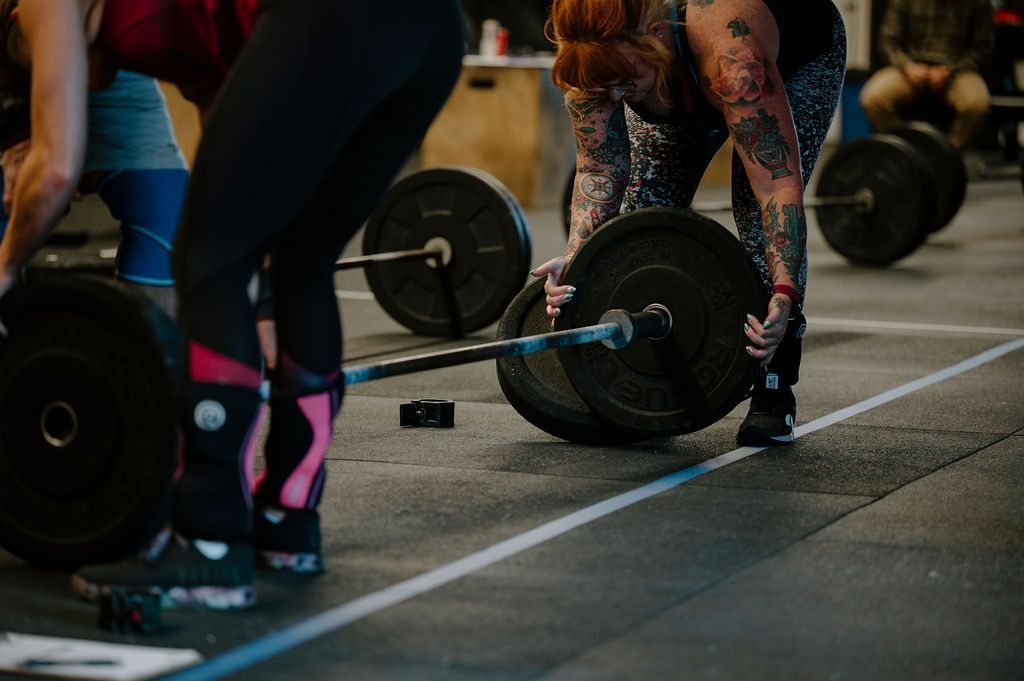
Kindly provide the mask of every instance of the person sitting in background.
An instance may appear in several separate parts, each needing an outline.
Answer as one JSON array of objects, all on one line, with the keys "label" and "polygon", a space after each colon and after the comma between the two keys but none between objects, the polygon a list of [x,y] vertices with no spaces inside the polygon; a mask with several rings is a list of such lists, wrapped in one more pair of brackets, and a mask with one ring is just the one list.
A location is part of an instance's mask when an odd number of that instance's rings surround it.
[{"label": "person sitting in background", "polygon": [[860,103],[874,128],[882,131],[903,125],[901,110],[929,95],[947,103],[955,112],[949,134],[951,144],[963,149],[972,139],[984,121],[989,108],[989,91],[978,70],[991,51],[993,44],[992,9],[989,0],[891,0],[881,27],[880,47],[889,64],[870,77],[862,90]]}]

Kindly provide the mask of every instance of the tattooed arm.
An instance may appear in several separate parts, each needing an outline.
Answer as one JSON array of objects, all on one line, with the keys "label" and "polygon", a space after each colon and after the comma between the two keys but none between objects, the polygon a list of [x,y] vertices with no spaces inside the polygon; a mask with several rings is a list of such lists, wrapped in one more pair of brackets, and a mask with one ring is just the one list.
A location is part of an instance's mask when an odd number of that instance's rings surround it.
[{"label": "tattooed arm", "polygon": [[599,227],[618,213],[629,173],[629,145],[624,112],[624,103],[603,97],[568,91],[565,100],[576,139],[577,151],[576,173],[572,200],[569,235],[564,255],[552,260],[533,271],[533,276],[547,276],[545,288],[548,316],[555,317],[560,314],[560,306],[572,299],[575,289],[559,283],[565,267],[587,238]]},{"label": "tattooed arm", "polygon": [[570,91],[566,96],[566,104],[576,139],[577,150],[576,173],[571,210],[569,238],[566,250],[567,259],[575,254],[586,239],[601,225],[616,215],[620,208],[629,172],[629,145],[623,103]]},{"label": "tattooed arm", "polygon": [[[796,291],[806,245],[806,223],[798,142],[788,99],[776,63],[779,50],[779,33],[773,15],[762,0],[702,0],[687,9],[687,35],[696,57],[705,95],[722,112],[753,191],[762,209],[766,261],[773,283]],[[768,361],[781,339],[788,316],[797,306],[793,296],[776,293],[772,297],[765,326],[751,322],[755,327],[753,356]]]}]

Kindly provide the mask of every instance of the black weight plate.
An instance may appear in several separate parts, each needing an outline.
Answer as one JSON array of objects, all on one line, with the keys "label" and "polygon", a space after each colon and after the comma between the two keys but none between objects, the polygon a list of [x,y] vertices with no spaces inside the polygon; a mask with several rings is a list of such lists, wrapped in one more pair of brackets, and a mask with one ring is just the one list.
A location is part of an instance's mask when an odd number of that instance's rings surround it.
[{"label": "black weight plate", "polygon": [[[581,444],[601,445],[628,444],[644,438],[634,433],[619,430],[599,419],[580,398],[567,377],[556,352],[547,351],[522,356],[499,358],[496,363],[499,383],[508,401],[529,423],[556,437]],[[544,279],[538,279],[531,283],[513,299],[497,326],[497,340],[504,340],[549,332],[550,326],[545,310]]]},{"label": "black weight plate", "polygon": [[817,209],[818,222],[825,238],[832,248],[852,262],[875,265],[888,264],[910,254],[924,242],[935,219],[935,187],[934,176],[923,157],[906,141],[891,135],[873,135],[867,138],[855,140],[839,147],[822,169],[818,180],[817,195],[821,197],[836,196],[854,196],[859,190],[869,189],[874,197],[874,209],[868,212],[861,212],[854,206],[822,206]]},{"label": "black weight plate", "polygon": [[[494,178],[480,171],[458,168],[438,168],[415,173],[399,182],[388,192],[366,226],[363,248],[365,254],[423,248],[434,238],[446,239],[452,250],[448,273],[459,312],[458,320],[462,333],[484,328],[498,319],[527,276],[532,255],[529,232],[525,218],[513,195]],[[440,273],[424,261],[408,261],[371,266],[366,269],[367,280],[379,303],[393,319],[415,332],[427,335],[451,335],[453,326]]]},{"label": "black weight plate", "polygon": [[758,365],[744,350],[748,342],[741,329],[746,314],[764,315],[767,297],[755,266],[735,237],[713,220],[683,209],[649,208],[622,215],[606,223],[587,240],[568,266],[564,279],[580,291],[555,322],[558,329],[571,328],[597,323],[605,310],[619,308],[637,312],[656,302],[666,307],[673,317],[673,329],[664,340],[638,339],[618,352],[598,343],[559,349],[563,366],[577,392],[602,419],[619,429],[650,437],[693,432],[720,420],[745,398],[757,375]]},{"label": "black weight plate", "polygon": [[514,217],[521,239],[520,243],[523,262],[523,269],[520,285],[522,287],[522,281],[528,279],[529,264],[532,259],[532,239],[528,222],[517,197],[506,185],[496,178],[478,169],[466,168],[460,168],[462,171],[477,175],[505,197],[506,202]]},{"label": "black weight plate", "polygon": [[575,186],[576,170],[574,167],[568,175],[565,186],[563,190],[562,203],[562,215],[563,225],[566,235],[568,235],[571,227],[572,199]]},{"label": "black weight plate", "polygon": [[936,206],[936,217],[930,232],[937,231],[948,225],[959,211],[965,199],[967,187],[967,173],[962,154],[950,143],[946,135],[932,125],[922,122],[915,122],[887,132],[907,141],[923,155],[935,175],[937,191],[935,196]]},{"label": "black weight plate", "polygon": [[123,557],[151,533],[167,494],[176,459],[177,443],[170,375],[176,370],[177,343],[175,325],[150,302],[109,278],[58,270],[32,269],[1,303],[0,315],[11,333],[0,345],[0,504],[0,545],[26,561],[42,566],[65,568],[88,562]]}]

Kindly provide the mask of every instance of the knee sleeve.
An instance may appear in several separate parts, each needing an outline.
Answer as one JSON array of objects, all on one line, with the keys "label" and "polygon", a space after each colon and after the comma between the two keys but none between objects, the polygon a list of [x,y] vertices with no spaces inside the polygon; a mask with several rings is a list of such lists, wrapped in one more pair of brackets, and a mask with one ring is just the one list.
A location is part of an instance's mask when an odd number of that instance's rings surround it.
[{"label": "knee sleeve", "polygon": [[256,437],[263,414],[259,389],[259,371],[193,341],[188,348],[188,377],[179,396],[180,421],[185,440],[184,466],[177,485],[174,503],[174,526],[186,536],[225,541],[244,539],[251,532],[252,510],[253,463]]},{"label": "knee sleeve", "polygon": [[173,286],[174,280],[171,270],[170,255],[188,179],[188,172],[181,169],[157,169],[153,170],[128,170],[114,173],[99,186],[99,194],[107,205],[113,217],[121,223],[122,236],[116,263],[116,271],[119,278],[136,283],[154,286]]}]

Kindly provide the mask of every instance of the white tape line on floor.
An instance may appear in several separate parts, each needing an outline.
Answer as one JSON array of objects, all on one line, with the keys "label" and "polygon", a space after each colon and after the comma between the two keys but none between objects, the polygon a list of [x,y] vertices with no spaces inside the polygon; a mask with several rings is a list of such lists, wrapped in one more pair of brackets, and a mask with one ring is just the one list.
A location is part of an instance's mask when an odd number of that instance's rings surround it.
[{"label": "white tape line on floor", "polygon": [[370,301],[375,300],[374,295],[370,292],[347,290],[340,290],[336,289],[335,292],[336,298],[343,300],[353,300]]},{"label": "white tape line on floor", "polygon": [[951,334],[972,334],[989,335],[1024,336],[1024,329],[1018,329],[997,327],[957,325],[926,323],[880,321],[845,319],[818,317],[808,317],[808,325],[813,328],[824,327],[866,331],[892,331],[933,332]]},{"label": "white tape line on floor", "polygon": [[[203,681],[217,679],[253,666],[265,660],[393,606],[443,586],[582,526],[759,452],[765,448],[743,447],[688,468],[672,473],[642,487],[592,505],[445,565],[341,605],[222,654],[204,663],[165,678],[175,681]],[[1005,343],[957,364],[815,420],[796,429],[795,434],[799,437],[834,424],[904,396],[978,367],[1024,347],[1024,338]]]}]

